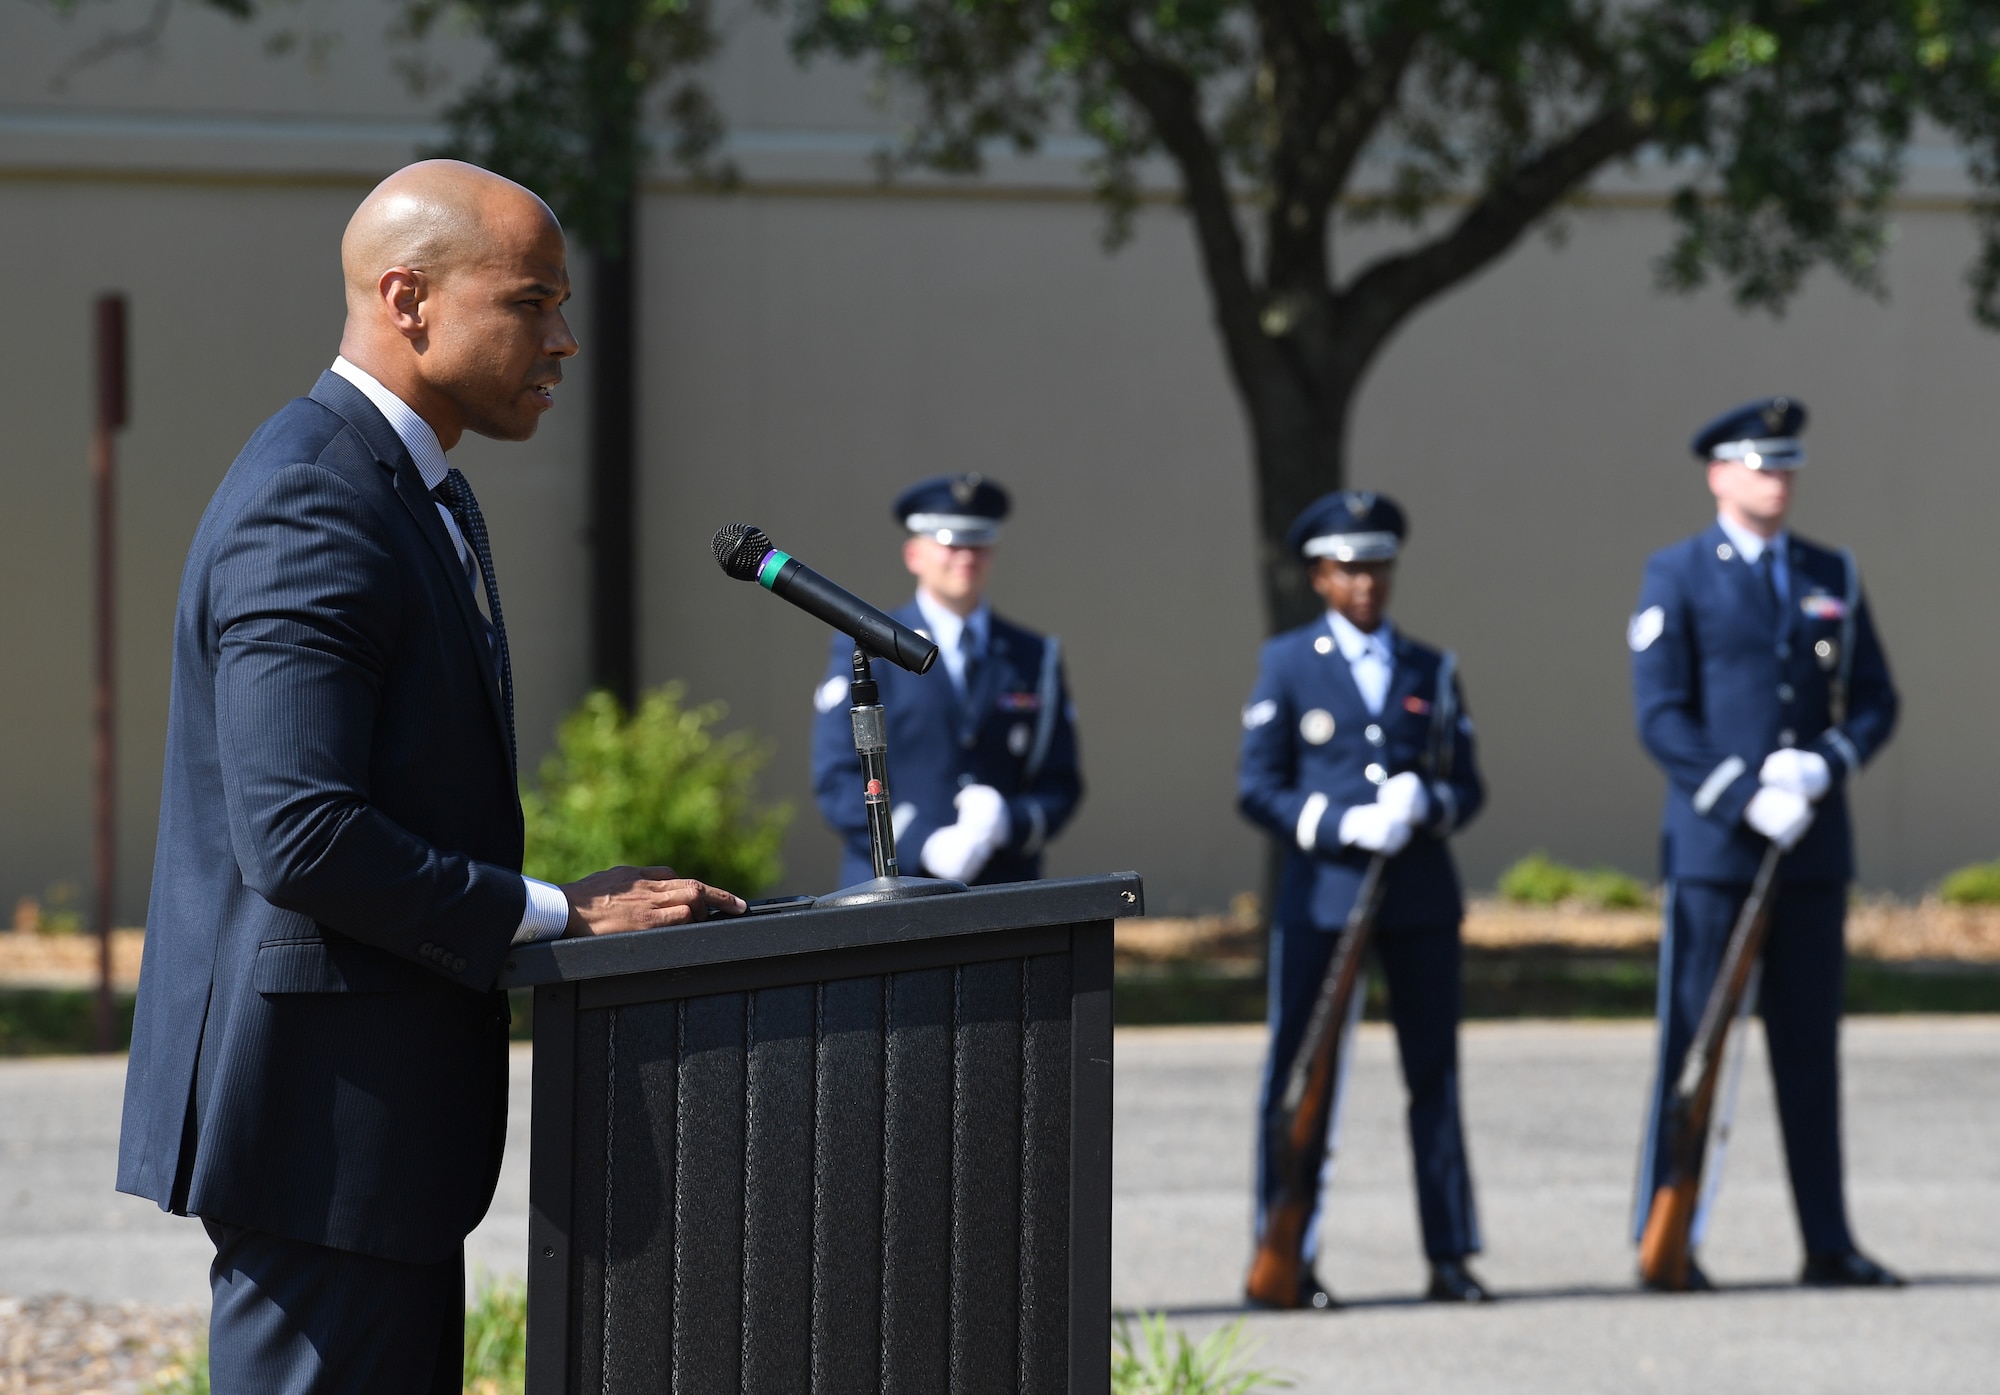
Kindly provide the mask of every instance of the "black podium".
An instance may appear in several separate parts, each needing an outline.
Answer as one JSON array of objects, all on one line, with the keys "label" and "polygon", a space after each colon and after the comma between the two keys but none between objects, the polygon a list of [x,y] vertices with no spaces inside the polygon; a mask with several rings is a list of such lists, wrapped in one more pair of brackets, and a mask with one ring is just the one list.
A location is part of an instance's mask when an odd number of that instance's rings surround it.
[{"label": "black podium", "polygon": [[1127,875],[1006,886],[872,905],[803,910],[523,949],[510,959],[505,984],[535,988],[527,1395],[780,1395],[1106,1393],[1109,1385],[1112,920],[1143,910],[1140,878]]}]

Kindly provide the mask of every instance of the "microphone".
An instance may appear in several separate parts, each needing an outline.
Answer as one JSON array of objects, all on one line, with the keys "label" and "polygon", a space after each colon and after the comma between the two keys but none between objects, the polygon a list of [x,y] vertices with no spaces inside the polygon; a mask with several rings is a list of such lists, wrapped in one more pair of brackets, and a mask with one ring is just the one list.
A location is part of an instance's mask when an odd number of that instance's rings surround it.
[{"label": "microphone", "polygon": [[718,530],[711,543],[717,561],[731,578],[754,581],[830,626],[852,637],[862,648],[919,675],[927,672],[939,655],[936,644],[800,563],[795,557],[775,548],[766,535],[753,525],[734,524]]}]

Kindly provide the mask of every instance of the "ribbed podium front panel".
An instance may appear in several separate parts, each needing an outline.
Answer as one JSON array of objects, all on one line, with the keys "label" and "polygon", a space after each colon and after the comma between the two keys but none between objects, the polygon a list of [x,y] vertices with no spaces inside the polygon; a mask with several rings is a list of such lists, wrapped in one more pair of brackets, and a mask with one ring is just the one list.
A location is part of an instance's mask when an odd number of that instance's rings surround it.
[{"label": "ribbed podium front panel", "polygon": [[576,1015],[569,1324],[576,1395],[869,1395],[1054,1394],[1068,1390],[1072,958],[1053,954],[581,1010]]}]

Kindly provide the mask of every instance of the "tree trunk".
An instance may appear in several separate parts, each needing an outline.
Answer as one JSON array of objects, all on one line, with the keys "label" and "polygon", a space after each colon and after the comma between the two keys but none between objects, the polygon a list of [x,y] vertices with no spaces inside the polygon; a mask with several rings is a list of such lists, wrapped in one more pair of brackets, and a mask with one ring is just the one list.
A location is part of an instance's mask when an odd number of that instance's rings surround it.
[{"label": "tree trunk", "polygon": [[1258,375],[1266,381],[1237,384],[1250,424],[1256,482],[1259,570],[1268,631],[1274,635],[1308,622],[1325,608],[1311,589],[1304,566],[1286,545],[1286,533],[1301,511],[1316,498],[1346,485],[1346,431],[1356,383],[1350,379],[1319,380],[1314,393],[1302,386],[1297,375],[1280,370]]},{"label": "tree trunk", "polygon": [[636,561],[636,375],[635,308],[637,260],[635,191],[627,191],[615,216],[614,236],[593,257],[592,319],[593,323],[589,498],[591,679],[594,687],[610,691],[628,711],[637,697]]}]

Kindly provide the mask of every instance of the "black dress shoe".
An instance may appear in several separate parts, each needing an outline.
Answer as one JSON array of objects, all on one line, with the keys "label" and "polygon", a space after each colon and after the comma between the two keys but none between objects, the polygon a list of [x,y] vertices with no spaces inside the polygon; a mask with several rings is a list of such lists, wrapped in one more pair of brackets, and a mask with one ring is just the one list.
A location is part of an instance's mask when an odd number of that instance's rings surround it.
[{"label": "black dress shoe", "polygon": [[1710,1292],[1715,1287],[1691,1256],[1687,1261],[1685,1279],[1678,1287],[1661,1282],[1642,1279],[1642,1288],[1655,1292]]},{"label": "black dress shoe", "polygon": [[1807,1256],[1799,1281],[1804,1285],[1816,1287],[1903,1287],[1905,1281],[1897,1274],[1857,1251],[1834,1255]]},{"label": "black dress shoe", "polygon": [[1433,1263],[1426,1298],[1431,1301],[1463,1303],[1484,1303],[1493,1301],[1493,1296],[1470,1271],[1462,1260],[1449,1260]]},{"label": "black dress shoe", "polygon": [[1325,1287],[1311,1268],[1307,1268],[1301,1276],[1299,1308],[1323,1311],[1332,1311],[1340,1306],[1330,1290]]}]

